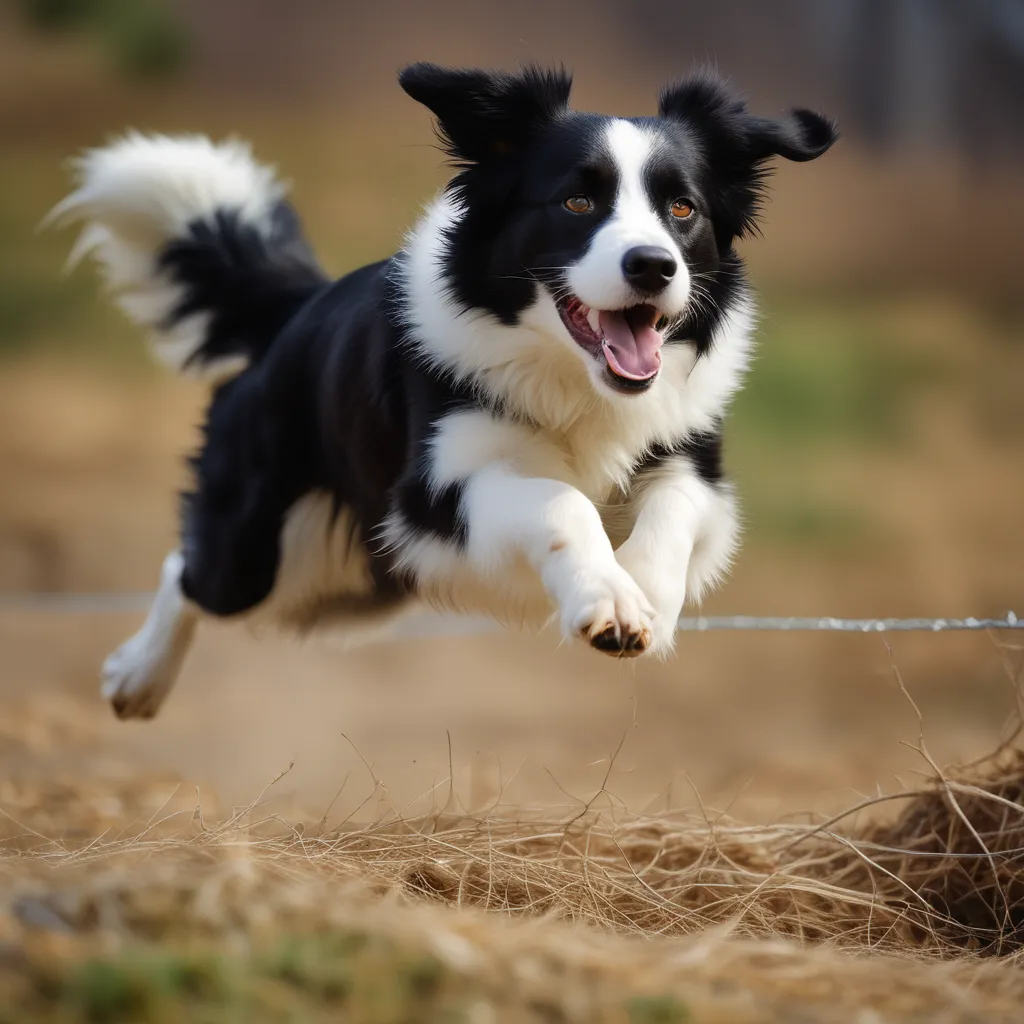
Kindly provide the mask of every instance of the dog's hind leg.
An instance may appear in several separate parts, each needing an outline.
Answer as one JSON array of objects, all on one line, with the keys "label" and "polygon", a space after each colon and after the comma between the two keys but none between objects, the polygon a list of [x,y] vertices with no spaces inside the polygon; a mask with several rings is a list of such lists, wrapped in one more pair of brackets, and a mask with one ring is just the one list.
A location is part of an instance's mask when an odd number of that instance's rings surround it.
[{"label": "dog's hind leg", "polygon": [[165,559],[156,596],[145,623],[139,631],[108,657],[103,667],[102,695],[109,700],[118,718],[152,718],[174,685],[193,638],[200,611],[182,592],[180,584],[185,560],[179,551],[173,551]]}]

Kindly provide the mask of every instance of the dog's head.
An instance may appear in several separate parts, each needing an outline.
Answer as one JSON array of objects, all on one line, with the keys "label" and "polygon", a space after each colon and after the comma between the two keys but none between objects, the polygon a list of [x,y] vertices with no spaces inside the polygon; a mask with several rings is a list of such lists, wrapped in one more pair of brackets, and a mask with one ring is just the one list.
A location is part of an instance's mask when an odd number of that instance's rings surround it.
[{"label": "dog's head", "polygon": [[528,311],[555,336],[583,360],[597,389],[605,393],[636,394],[649,390],[658,376],[664,343],[691,342],[706,346],[739,275],[733,241],[754,229],[768,161],[777,156],[803,162],[823,154],[838,137],[834,124],[817,113],[796,109],[779,122],[751,115],[721,80],[704,73],[664,89],[657,116],[624,119],[569,110],[570,76],[563,70],[526,69],[510,74],[415,64],[401,72],[401,87],[435,114],[441,141],[459,169],[448,190],[462,212],[446,243],[444,274],[455,299],[466,309],[487,311],[505,325],[516,325]]}]

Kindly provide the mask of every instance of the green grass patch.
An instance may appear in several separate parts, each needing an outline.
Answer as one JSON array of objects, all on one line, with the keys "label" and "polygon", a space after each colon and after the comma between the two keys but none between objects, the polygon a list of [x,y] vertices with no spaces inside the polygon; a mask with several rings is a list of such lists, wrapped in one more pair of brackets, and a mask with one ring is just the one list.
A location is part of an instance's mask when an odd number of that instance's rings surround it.
[{"label": "green grass patch", "polygon": [[[830,504],[782,489],[780,494],[771,494],[766,486],[756,490],[744,511],[747,532],[760,540],[827,552],[839,556],[861,554],[882,542],[879,530],[866,514],[848,505],[836,503]],[[791,493],[789,502],[779,501],[784,493]]]},{"label": "green grass patch", "polygon": [[920,390],[941,380],[948,370],[941,358],[909,349],[890,323],[884,306],[844,301],[826,304],[812,303],[773,305],[770,301],[758,335],[757,355],[747,385],[737,398],[731,430],[738,443],[760,448],[779,445],[810,447],[840,443],[856,446],[890,445],[907,441],[911,435],[913,402]]},{"label": "green grass patch", "polygon": [[658,997],[635,997],[628,1002],[627,1009],[630,1024],[688,1024],[692,1019],[689,1010],[685,1004],[671,996],[662,996]]},{"label": "green grass patch", "polygon": [[284,936],[261,947],[231,955],[223,944],[181,949],[159,946],[132,947],[118,954],[80,958],[59,954],[40,958],[39,952],[24,958],[16,970],[21,984],[10,986],[13,958],[0,966],[0,1024],[139,1024],[288,1024],[351,1021],[361,1024],[456,1024],[481,1019],[481,1007],[490,1004],[498,1019],[549,1020],[584,1019],[611,1024],[688,1024],[693,1019],[687,1005],[672,995],[647,996],[591,991],[592,1006],[582,1006],[576,978],[571,1013],[562,1006],[563,991],[557,986],[542,991],[524,989],[514,977],[455,971],[421,948],[360,930]]},{"label": "green grass patch", "polygon": [[117,71],[131,79],[168,78],[184,69],[191,55],[192,41],[185,21],[167,0],[18,0],[18,7],[26,24],[43,34],[78,34],[96,38]]},{"label": "green grass patch", "polygon": [[914,450],[921,395],[942,387],[953,394],[962,384],[948,358],[949,346],[932,349],[900,334],[908,316],[896,316],[891,302],[835,295],[827,300],[766,299],[753,368],[726,424],[726,465],[739,486],[748,542],[843,558],[862,555],[885,539],[858,494],[827,490],[821,474],[834,459],[856,459],[867,465],[881,454]]},{"label": "green grass patch", "polygon": [[67,962],[55,959],[36,966],[19,1000],[0,1009],[1,1024],[17,1024],[27,1020],[72,1024],[126,1024],[133,1022],[251,1022],[355,1020],[369,1024],[429,1024],[459,1020],[460,995],[443,965],[429,954],[357,932],[288,937],[244,955],[234,957],[211,949],[134,948],[120,955]]},{"label": "green grass patch", "polygon": [[188,1011],[239,1006],[242,990],[229,965],[217,956],[183,956],[151,954],[115,960],[91,960],[71,972],[68,977],[53,987],[53,1008],[65,1011],[75,1020],[87,1021],[91,1024],[111,1024],[136,1020],[155,1020],[165,1017],[173,1010]]}]

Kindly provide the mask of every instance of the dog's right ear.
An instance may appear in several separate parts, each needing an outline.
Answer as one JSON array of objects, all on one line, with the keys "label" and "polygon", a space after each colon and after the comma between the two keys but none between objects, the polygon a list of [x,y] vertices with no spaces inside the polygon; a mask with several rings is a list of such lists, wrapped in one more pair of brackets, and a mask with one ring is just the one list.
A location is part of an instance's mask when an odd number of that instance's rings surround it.
[{"label": "dog's right ear", "polygon": [[480,163],[514,153],[522,149],[537,132],[567,109],[572,78],[564,68],[548,70],[529,65],[514,73],[489,72],[477,69],[451,69],[428,63],[417,63],[405,68],[399,75],[399,83],[410,96],[430,109],[437,118],[439,136],[447,152],[459,163]]}]

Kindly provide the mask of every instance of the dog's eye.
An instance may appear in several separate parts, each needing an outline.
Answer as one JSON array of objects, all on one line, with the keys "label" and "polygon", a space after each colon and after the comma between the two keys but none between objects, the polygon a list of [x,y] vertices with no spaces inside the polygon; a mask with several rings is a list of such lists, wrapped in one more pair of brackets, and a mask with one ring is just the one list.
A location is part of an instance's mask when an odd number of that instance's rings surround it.
[{"label": "dog's eye", "polygon": [[565,209],[575,214],[584,214],[590,212],[593,208],[593,201],[587,196],[581,194],[579,195],[573,195],[564,200],[563,205]]},{"label": "dog's eye", "polygon": [[672,203],[670,212],[675,219],[686,219],[690,217],[694,211],[692,206],[684,199],[679,198]]}]

